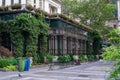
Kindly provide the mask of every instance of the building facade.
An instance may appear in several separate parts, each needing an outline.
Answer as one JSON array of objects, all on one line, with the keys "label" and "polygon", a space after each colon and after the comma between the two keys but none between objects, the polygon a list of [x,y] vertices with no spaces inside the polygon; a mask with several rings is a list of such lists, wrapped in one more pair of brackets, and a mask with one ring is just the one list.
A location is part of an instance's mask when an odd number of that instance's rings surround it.
[{"label": "building facade", "polygon": [[88,40],[87,37],[88,39],[87,35],[88,37],[87,32],[88,34],[87,30],[81,28],[86,26],[82,25],[84,26],[75,25],[74,23],[68,22],[64,20],[61,18],[53,18],[51,19],[50,17],[49,21],[50,19],[50,25],[51,29],[49,30],[49,34],[48,41],[49,39],[48,49],[50,53],[54,53],[56,55],[72,54],[84,54],[88,53],[86,52],[87,48],[86,50],[86,44]]},{"label": "building facade", "polygon": [[[50,26],[49,26],[50,28],[48,32],[48,52],[55,54],[53,55],[57,55],[74,54],[86,54],[87,52],[87,48],[88,34],[89,30],[91,30],[88,26],[81,24],[73,20],[67,18],[63,15],[56,15],[56,17],[46,17],[45,19],[48,23],[49,21]],[[14,0],[11,2],[12,0],[0,0],[3,1],[8,1],[6,2],[0,2],[0,6],[5,6],[17,3],[21,3],[19,4],[24,5],[31,4],[32,6],[41,10],[43,10],[51,14],[57,13],[61,13],[61,4],[59,0]],[[0,12],[0,21],[4,21],[13,19],[18,15],[22,13],[34,13],[23,8],[22,8],[18,10],[13,10]],[[0,39],[1,37],[1,45],[12,50],[12,43],[10,41],[10,36],[8,36],[8,32],[0,32],[1,34]],[[52,10],[53,7],[56,10]],[[39,41],[38,44],[39,45],[40,45]]]},{"label": "building facade", "polygon": [[59,0],[0,0],[0,6],[7,6],[15,4],[20,4],[24,6],[25,5],[31,5],[36,8],[38,8],[52,14],[59,13],[61,13],[61,1]]}]

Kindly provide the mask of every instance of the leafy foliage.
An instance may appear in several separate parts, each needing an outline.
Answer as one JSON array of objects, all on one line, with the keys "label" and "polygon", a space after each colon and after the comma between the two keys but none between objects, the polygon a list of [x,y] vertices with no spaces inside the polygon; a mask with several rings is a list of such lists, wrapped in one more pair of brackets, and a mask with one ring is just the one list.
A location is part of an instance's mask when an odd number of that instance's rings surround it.
[{"label": "leafy foliage", "polygon": [[79,55],[80,62],[81,61],[88,61],[88,56],[86,55],[81,54],[82,55]]},{"label": "leafy foliage", "polygon": [[59,56],[58,59],[59,62],[63,63],[70,62],[71,61],[71,57],[68,55],[62,55],[64,56]]},{"label": "leafy foliage", "polygon": [[118,29],[116,29],[114,30],[107,34],[109,35],[106,36],[110,37],[107,39],[113,44],[110,46],[103,49],[105,50],[104,53],[102,55],[103,59],[108,60],[113,60],[117,62],[115,64],[112,71],[111,72],[110,77],[109,75],[108,80],[110,80],[110,78],[114,78],[115,80],[119,80],[118,77],[120,76],[118,76],[120,73],[120,45],[119,47],[120,43],[120,38],[119,34],[120,30]]},{"label": "leafy foliage", "polygon": [[31,11],[35,8],[31,6],[33,5],[27,5],[26,8]]},{"label": "leafy foliage", "polygon": [[18,64],[17,61],[18,60],[13,57],[9,57],[11,58],[7,58],[8,62],[12,65]]},{"label": "leafy foliage", "polygon": [[50,53],[47,53],[46,58],[50,61],[48,62],[52,62],[54,56]]},{"label": "leafy foliage", "polygon": [[37,62],[40,63],[44,63],[44,54],[39,52],[37,54]]},{"label": "leafy foliage", "polygon": [[21,4],[15,4],[11,5],[11,8],[14,9],[21,9]]},{"label": "leafy foliage", "polygon": [[0,46],[0,55],[6,57],[11,57],[12,56],[12,52],[8,49],[2,46]]},{"label": "leafy foliage", "polygon": [[23,45],[25,40],[26,40],[26,48],[25,52],[26,50],[26,55],[24,56],[28,57],[32,57],[31,56],[35,58],[32,60],[36,61],[34,62],[35,64],[37,60],[35,60],[37,55],[36,53],[38,49],[39,53],[40,52],[37,47],[38,39],[38,35],[42,34],[43,36],[42,38],[43,42],[41,47],[43,48],[41,52],[45,53],[47,44],[47,36],[48,32],[47,34],[49,28],[46,22],[42,20],[44,20],[44,17],[38,13],[36,13],[37,15],[37,17],[36,17],[31,14],[27,13],[23,13],[19,15],[15,18],[15,19],[7,21],[0,21],[0,24],[3,26],[0,26],[1,27],[0,32],[4,31],[5,30],[10,33],[11,41],[13,45],[14,55],[16,57],[23,57],[23,49],[24,49]]},{"label": "leafy foliage", "polygon": [[14,65],[10,65],[3,68],[5,69],[9,69],[13,71],[16,71],[17,69]]},{"label": "leafy foliage", "polygon": [[102,32],[104,29],[105,27],[106,29],[105,22],[110,20],[114,18],[114,13],[117,8],[116,5],[109,3],[108,0],[84,0],[81,2],[78,0],[62,0],[63,2],[64,7],[63,11],[64,10],[63,12],[68,15],[72,18],[76,19],[74,18],[76,18],[80,20],[80,22],[85,24],[88,25],[94,29],[94,30],[99,31],[100,34],[102,34]]},{"label": "leafy foliage", "polygon": [[105,60],[115,60],[116,61],[120,59],[120,47],[115,47],[117,46],[113,45],[112,46],[105,48],[105,50],[103,54],[101,55],[103,56]]},{"label": "leafy foliage", "polygon": [[7,60],[9,59],[1,58],[0,56],[0,68],[2,68],[10,65],[9,61]]},{"label": "leafy foliage", "polygon": [[88,35],[87,49],[88,54],[92,54],[97,55],[95,54],[100,54],[101,47],[102,43],[102,39],[100,35],[97,31],[91,31],[93,32],[89,32]]}]

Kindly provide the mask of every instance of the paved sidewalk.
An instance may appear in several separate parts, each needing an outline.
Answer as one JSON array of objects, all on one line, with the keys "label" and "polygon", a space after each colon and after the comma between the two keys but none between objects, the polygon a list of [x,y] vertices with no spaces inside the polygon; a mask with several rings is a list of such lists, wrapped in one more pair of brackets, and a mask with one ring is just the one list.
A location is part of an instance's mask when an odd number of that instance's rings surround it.
[{"label": "paved sidewalk", "polygon": [[42,66],[40,68],[38,67],[30,69],[30,71],[18,72],[19,71],[13,72],[0,72],[0,80],[105,80],[105,78],[107,74],[106,70],[107,71],[109,71],[111,67],[112,67],[114,63],[109,61],[96,61],[98,62],[84,63],[80,65],[77,65],[75,66],[62,69],[59,69],[59,66],[55,66],[54,65],[53,70],[49,70],[48,71],[49,67],[48,65]]}]

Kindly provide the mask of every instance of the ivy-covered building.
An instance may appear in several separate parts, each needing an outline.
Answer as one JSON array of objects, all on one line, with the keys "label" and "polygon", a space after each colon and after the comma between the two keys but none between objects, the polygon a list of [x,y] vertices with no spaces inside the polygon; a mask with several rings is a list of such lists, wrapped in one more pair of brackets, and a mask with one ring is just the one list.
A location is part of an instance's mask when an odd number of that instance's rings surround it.
[{"label": "ivy-covered building", "polygon": [[[34,33],[34,31],[31,33],[29,32],[29,26],[27,26],[28,28],[26,29],[23,28],[25,26],[23,25],[22,29],[21,31],[16,30],[16,32],[14,30],[14,28],[13,27],[12,33],[14,33],[13,37],[14,36],[18,35],[15,33],[20,33],[22,32],[22,35],[24,39],[22,41],[21,47],[19,47],[18,48],[17,50],[19,50],[19,48],[21,48],[21,53],[20,51],[21,56],[23,56],[27,54],[27,52],[34,54],[37,51],[36,48],[34,49],[34,47],[31,47],[32,48],[31,50],[34,50],[34,51],[30,51],[30,46],[35,46],[36,44],[37,49],[41,51],[43,50],[44,52],[44,49],[42,48],[41,47],[45,46],[41,44],[44,44],[44,40],[43,38],[45,34],[48,38],[47,39],[47,46],[43,47],[45,48],[48,50],[46,51],[55,55],[73,54],[81,54],[79,53],[86,54],[87,52],[87,44],[88,39],[87,35],[90,30],[91,32],[91,28],[85,25],[78,23],[75,21],[63,15],[50,15],[52,16],[46,15],[42,21],[44,22],[44,21],[48,23],[50,28],[49,28],[48,32],[42,28],[40,29],[40,33],[38,34],[36,33],[37,37],[36,35],[37,38],[31,38],[31,40],[29,40],[30,38],[26,36],[30,36],[28,35]],[[9,22],[8,24],[4,24],[1,22],[4,22],[12,20],[16,18],[16,16],[17,16],[23,13],[27,13],[28,15],[28,17],[33,16],[37,17],[38,16],[34,11],[34,13],[30,11],[26,10],[17,10],[13,11],[6,11],[0,12],[0,44],[5,47],[7,48],[14,53],[15,53],[16,49],[14,48],[16,48],[18,44],[13,44],[15,43],[10,40],[14,39],[10,36],[12,35],[10,31],[9,31],[12,27],[7,28],[8,25],[9,27]],[[17,23],[15,27],[20,25],[26,22],[21,22],[21,24]],[[33,39],[37,39],[37,41],[35,44]],[[16,42],[17,40],[17,38],[21,38],[20,37],[16,37]],[[29,48],[29,50],[27,50],[28,48]],[[36,27],[31,27],[34,28]],[[19,55],[18,53],[18,55],[17,58]],[[29,53],[28,55],[30,56]],[[34,24],[33,26],[35,26]],[[33,44],[32,42],[33,40]],[[26,23],[27,25],[27,22]],[[47,32],[44,32],[45,31]],[[30,43],[32,44],[29,44]]]}]

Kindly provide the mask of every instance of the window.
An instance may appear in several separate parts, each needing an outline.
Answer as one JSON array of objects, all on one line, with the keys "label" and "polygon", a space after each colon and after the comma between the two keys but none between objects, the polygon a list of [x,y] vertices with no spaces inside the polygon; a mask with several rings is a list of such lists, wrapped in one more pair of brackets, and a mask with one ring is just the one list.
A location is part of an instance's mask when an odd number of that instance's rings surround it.
[{"label": "window", "polygon": [[112,26],[115,28],[117,28],[117,25],[115,24]]},{"label": "window", "polygon": [[19,0],[20,5],[21,4],[21,0]]},{"label": "window", "polygon": [[14,0],[11,0],[11,5],[14,4]]},{"label": "window", "polygon": [[5,6],[5,0],[2,0],[2,6]]},{"label": "window", "polygon": [[51,5],[49,5],[51,15],[52,14],[58,13],[57,12],[57,8]]},{"label": "window", "polygon": [[34,3],[36,3],[36,0],[34,0]]},{"label": "window", "polygon": [[36,8],[36,5],[34,5],[34,8]]}]

